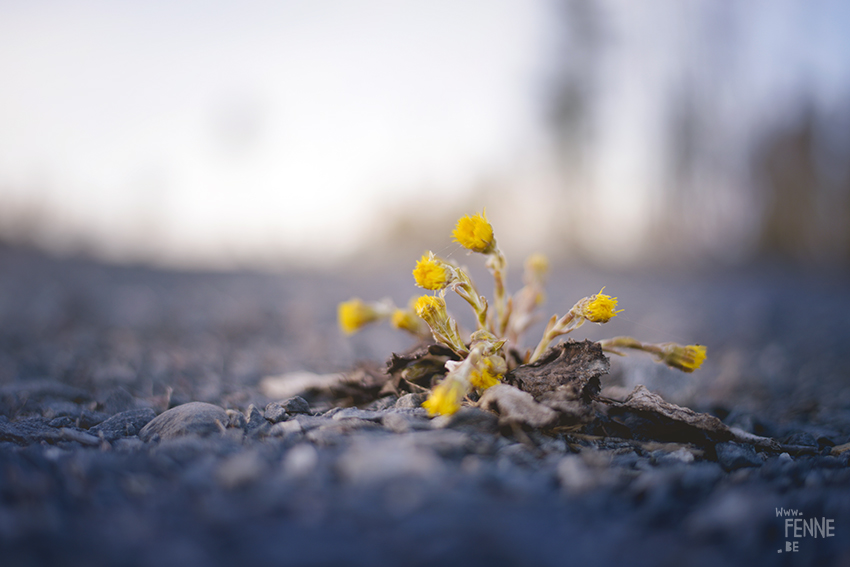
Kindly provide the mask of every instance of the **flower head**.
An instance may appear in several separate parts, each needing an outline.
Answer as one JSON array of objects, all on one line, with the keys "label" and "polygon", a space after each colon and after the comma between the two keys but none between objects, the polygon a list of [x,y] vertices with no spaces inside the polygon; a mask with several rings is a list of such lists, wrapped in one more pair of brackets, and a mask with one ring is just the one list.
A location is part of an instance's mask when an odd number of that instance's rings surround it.
[{"label": "flower head", "polygon": [[453,233],[454,239],[464,247],[471,251],[488,254],[494,251],[496,246],[494,237],[492,227],[487,220],[485,212],[471,216],[465,216],[458,220],[456,227]]},{"label": "flower head", "polygon": [[484,390],[499,383],[501,376],[498,374],[494,374],[493,367],[485,364],[479,369],[477,368],[469,373],[469,380],[472,384],[474,386],[480,390]]},{"label": "flower head", "polygon": [[623,310],[615,310],[617,305],[617,298],[603,294],[604,286],[598,294],[592,296],[581,305],[581,316],[589,321],[597,323],[606,323]]},{"label": "flower head", "polygon": [[451,415],[457,412],[460,407],[464,393],[462,384],[454,380],[446,379],[433,388],[428,398],[422,405],[431,416],[438,415]]},{"label": "flower head", "polygon": [[411,311],[400,309],[395,309],[391,315],[390,322],[393,327],[401,330],[405,330],[414,334],[418,334],[420,327],[420,320]]},{"label": "flower head", "polygon": [[662,354],[659,355],[662,362],[672,367],[688,373],[692,372],[700,367],[706,358],[706,347],[702,345],[690,345],[684,346],[673,343],[662,345]]},{"label": "flower head", "polygon": [[437,322],[447,317],[446,306],[445,300],[440,297],[427,295],[423,295],[417,299],[414,308],[416,314],[430,325],[434,322]]},{"label": "flower head", "polygon": [[417,299],[414,305],[415,314],[426,322],[435,340],[446,345],[459,355],[464,357],[469,353],[459,335],[456,322],[449,317],[444,298],[437,296],[424,295]]},{"label": "flower head", "polygon": [[445,288],[452,280],[451,268],[446,264],[438,259],[433,253],[429,252],[418,261],[413,273],[417,286],[430,290],[439,290]]},{"label": "flower head", "polygon": [[352,334],[358,331],[362,327],[367,324],[377,320],[381,317],[381,313],[372,306],[369,305],[357,298],[344,302],[340,303],[338,307],[338,322],[341,329],[345,334]]}]

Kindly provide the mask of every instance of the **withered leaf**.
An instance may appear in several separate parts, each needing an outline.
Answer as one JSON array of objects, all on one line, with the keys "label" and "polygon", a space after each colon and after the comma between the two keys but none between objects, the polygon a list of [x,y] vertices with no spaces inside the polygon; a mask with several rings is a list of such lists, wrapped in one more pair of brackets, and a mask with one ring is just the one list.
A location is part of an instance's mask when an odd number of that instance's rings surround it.
[{"label": "withered leaf", "polygon": [[552,347],[538,360],[532,363],[520,366],[507,374],[506,381],[533,396],[536,401],[557,401],[561,402],[580,401],[589,404],[592,397],[600,390],[599,378],[608,372],[609,362],[598,343],[587,340],[580,342],[570,340]]},{"label": "withered leaf", "polygon": [[423,360],[443,357],[443,363],[448,359],[458,360],[457,355],[445,346],[437,344],[430,344],[416,348],[410,352],[401,354],[393,353],[390,359],[387,363],[387,373],[391,374],[395,374]]},{"label": "withered leaf", "polygon": [[312,400],[329,399],[341,406],[357,405],[370,402],[392,390],[391,377],[376,365],[362,364],[349,372],[342,374],[319,375],[310,373],[292,373],[264,378],[260,384],[261,391],[271,398],[281,399],[300,395]]},{"label": "withered leaf", "polygon": [[644,440],[650,440],[692,443],[698,445],[705,445],[731,440],[735,437],[732,431],[716,417],[709,414],[699,413],[666,401],[658,395],[651,392],[639,384],[624,402],[608,401],[605,413],[614,423],[624,427],[618,433],[624,436]]}]

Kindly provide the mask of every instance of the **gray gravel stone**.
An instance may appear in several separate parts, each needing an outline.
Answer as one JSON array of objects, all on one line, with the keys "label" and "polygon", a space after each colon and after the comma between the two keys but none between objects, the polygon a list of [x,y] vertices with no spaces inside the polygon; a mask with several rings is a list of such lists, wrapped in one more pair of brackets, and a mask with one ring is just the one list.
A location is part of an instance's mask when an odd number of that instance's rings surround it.
[{"label": "gray gravel stone", "polygon": [[316,469],[318,462],[318,454],[316,450],[312,445],[305,443],[301,443],[296,445],[286,453],[282,463],[282,473],[289,478],[303,478],[308,476]]},{"label": "gray gravel stone", "polygon": [[71,417],[75,419],[81,415],[84,409],[79,404],[64,400],[50,400],[42,403],[42,415],[46,418],[50,419],[60,417]]},{"label": "gray gravel stone", "polygon": [[280,402],[271,402],[265,407],[264,414],[265,419],[274,424],[287,420],[291,417],[286,410],[281,404]]},{"label": "gray gravel stone", "polygon": [[393,411],[384,415],[382,419],[382,423],[386,429],[398,433],[403,433],[416,430],[432,429],[432,421],[426,417],[401,412]]},{"label": "gray gravel stone", "polygon": [[51,420],[48,425],[55,428],[68,427],[74,426],[76,420],[69,416],[60,416],[62,417],[57,417]]},{"label": "gray gravel stone", "polygon": [[234,454],[224,459],[219,465],[215,473],[216,479],[220,485],[226,488],[231,489],[239,488],[250,484],[259,479],[268,467],[266,462],[257,450],[245,450]]},{"label": "gray gravel stone", "polygon": [[228,428],[233,428],[245,430],[247,428],[248,424],[247,418],[245,416],[241,411],[233,409],[227,409],[226,412],[228,416]]},{"label": "gray gravel stone", "polygon": [[304,434],[301,426],[299,422],[295,420],[291,420],[289,421],[279,422],[271,427],[269,434],[270,436],[282,438],[283,440],[288,442],[297,441],[303,438]]},{"label": "gray gravel stone", "polygon": [[387,412],[385,411],[374,411],[361,409],[351,407],[353,408],[345,408],[333,414],[332,419],[337,421],[347,419],[360,419],[369,421],[380,422]]},{"label": "gray gravel stone", "polygon": [[220,427],[229,423],[229,418],[225,410],[217,406],[202,402],[191,402],[168,410],[159,415],[142,428],[139,434],[140,439],[147,442],[157,435],[164,440],[171,439],[187,435],[195,435],[204,436],[221,432]]},{"label": "gray gravel stone", "polygon": [[311,430],[306,433],[306,438],[318,445],[329,446],[338,444],[347,436],[351,433],[357,431],[383,429],[375,422],[354,418],[333,422]]},{"label": "gray gravel stone", "polygon": [[329,417],[319,416],[297,415],[294,419],[301,427],[302,431],[307,431],[329,424],[334,423]]},{"label": "gray gravel stone", "polygon": [[96,436],[102,435],[105,440],[110,441],[123,437],[138,435],[142,428],[154,419],[156,416],[155,412],[149,408],[124,411],[113,416],[92,428],[88,431]]},{"label": "gray gravel stone", "polygon": [[358,439],[347,448],[337,463],[340,474],[344,479],[357,484],[367,484],[383,482],[396,478],[435,478],[442,472],[444,465],[433,449],[413,443],[405,436],[374,439]]},{"label": "gray gravel stone", "polygon": [[22,444],[26,445],[39,442],[43,440],[52,440],[59,439],[61,436],[55,428],[49,426],[45,419],[40,417],[28,418],[13,422],[10,422],[6,416],[0,415],[0,441],[10,441],[18,444]]},{"label": "gray gravel stone", "polygon": [[363,409],[378,411],[394,407],[396,403],[398,398],[393,395],[389,395],[382,398],[380,398],[369,404],[363,407]]},{"label": "gray gravel stone", "polygon": [[427,393],[411,393],[400,397],[395,404],[395,408],[420,408],[422,404],[427,398]]},{"label": "gray gravel stone", "polygon": [[718,461],[725,470],[730,471],[746,467],[752,467],[761,466],[763,462],[762,458],[758,455],[752,445],[735,443],[735,442],[718,443],[715,449],[718,457]]},{"label": "gray gravel stone", "polygon": [[810,433],[806,432],[795,432],[785,438],[784,443],[788,445],[809,446],[818,447],[818,440]]},{"label": "gray gravel stone", "polygon": [[303,398],[299,396],[297,396],[278,402],[280,405],[288,414],[309,414],[311,410],[309,403]]},{"label": "gray gravel stone", "polygon": [[266,420],[264,416],[255,406],[251,405],[248,410],[248,419],[246,427],[244,428],[245,434],[253,438],[263,437],[268,434],[271,427],[271,424]]},{"label": "gray gravel stone", "polygon": [[39,400],[49,398],[62,399],[76,402],[90,400],[91,398],[90,394],[84,390],[53,380],[32,380],[0,386],[0,398],[9,397],[30,400]]},{"label": "gray gravel stone", "polygon": [[126,412],[137,408],[136,399],[128,392],[122,388],[117,388],[106,393],[105,398],[100,400],[102,412],[111,415]]},{"label": "gray gravel stone", "polygon": [[561,459],[557,466],[557,477],[562,487],[569,492],[583,492],[595,487],[598,483],[598,476],[591,468],[587,466],[582,458],[577,455],[568,455]]},{"label": "gray gravel stone", "polygon": [[443,457],[458,460],[469,454],[479,454],[492,452],[495,448],[496,438],[491,435],[477,437],[461,430],[443,429],[431,429],[433,430],[415,431],[404,435],[407,441],[418,447],[427,447]]},{"label": "gray gravel stone", "polygon": [[444,427],[452,429],[459,429],[491,434],[498,432],[499,428],[499,417],[488,411],[473,407],[463,407],[444,422]]}]

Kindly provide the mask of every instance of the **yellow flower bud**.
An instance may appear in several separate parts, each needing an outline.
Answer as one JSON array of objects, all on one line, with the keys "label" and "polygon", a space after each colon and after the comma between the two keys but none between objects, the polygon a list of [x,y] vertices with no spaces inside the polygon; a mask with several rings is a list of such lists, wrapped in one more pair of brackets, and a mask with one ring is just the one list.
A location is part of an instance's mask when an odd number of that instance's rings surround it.
[{"label": "yellow flower bud", "polygon": [[662,351],[660,357],[661,361],[670,366],[679,370],[690,373],[699,368],[707,357],[706,347],[702,345],[690,345],[684,346],[673,343],[669,343],[661,345]]}]

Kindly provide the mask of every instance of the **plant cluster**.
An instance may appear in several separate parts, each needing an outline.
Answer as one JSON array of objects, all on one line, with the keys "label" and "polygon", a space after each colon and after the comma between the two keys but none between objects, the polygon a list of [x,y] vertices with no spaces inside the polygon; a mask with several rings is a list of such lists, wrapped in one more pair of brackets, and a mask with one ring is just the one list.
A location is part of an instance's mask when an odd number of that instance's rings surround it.
[{"label": "plant cluster", "polygon": [[[499,383],[509,371],[519,365],[532,363],[540,359],[555,339],[572,332],[586,322],[605,324],[623,310],[617,310],[618,299],[600,292],[580,299],[564,316],[552,315],[535,349],[524,349],[520,342],[523,335],[537,319],[538,310],[545,298],[544,285],[549,263],[543,255],[533,254],[525,263],[524,286],[513,295],[508,294],[506,286],[507,260],[497,244],[492,227],[484,212],[459,219],[453,234],[455,241],[471,252],[484,255],[486,267],[494,278],[493,305],[480,293],[466,269],[429,251],[420,258],[412,272],[417,286],[433,293],[412,299],[407,308],[399,308],[390,301],[366,302],[356,297],[338,306],[338,321],[343,332],[350,334],[373,322],[388,320],[395,327],[424,340],[430,337],[451,351],[454,359],[445,361],[445,376],[431,387],[429,396],[423,405],[431,415],[451,415],[459,409],[464,399]],[[643,351],[653,355],[657,361],[685,372],[691,372],[700,367],[706,357],[706,347],[699,345],[659,344],[645,343],[630,337],[617,337],[598,341],[604,351],[620,355],[627,349]],[[444,296],[449,289],[469,304],[476,318],[476,329],[467,335],[462,333],[456,320],[448,312]]]}]

